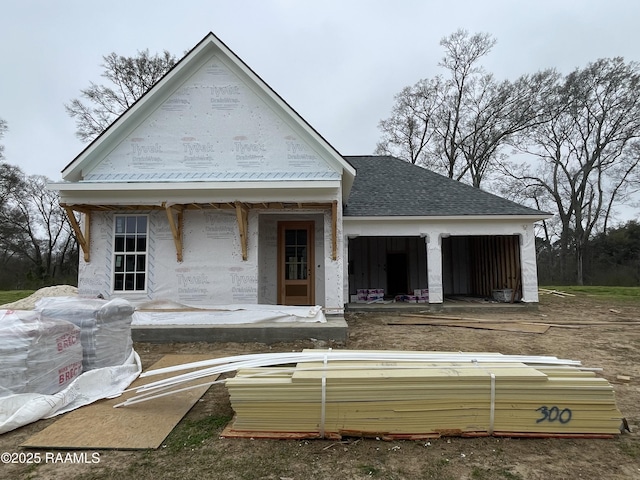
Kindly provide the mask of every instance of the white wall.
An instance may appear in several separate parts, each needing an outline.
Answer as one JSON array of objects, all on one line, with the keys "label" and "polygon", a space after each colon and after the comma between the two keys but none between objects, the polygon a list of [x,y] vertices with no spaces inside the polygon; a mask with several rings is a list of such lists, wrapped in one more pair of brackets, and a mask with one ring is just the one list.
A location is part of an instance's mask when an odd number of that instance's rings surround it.
[{"label": "white wall", "polygon": [[243,262],[235,210],[188,210],[184,212],[183,243],[183,262],[177,262],[175,246],[165,211],[135,212],[149,215],[148,262],[148,287],[145,293],[112,292],[113,213],[92,213],[90,262],[86,263],[80,255],[78,284],[80,295],[109,297],[116,296],[138,303],[154,299],[163,299],[196,306],[231,304],[277,304],[277,221],[314,220],[316,225],[315,238],[315,291],[316,303],[327,307],[329,313],[339,313],[343,310],[342,281],[343,262],[341,229],[338,230],[338,259],[332,259],[332,226],[331,212],[314,210],[304,211],[296,210],[275,214],[265,210],[250,210],[248,220],[247,260]]},{"label": "white wall", "polygon": [[[154,299],[167,299],[190,305],[231,304],[255,304],[258,300],[258,279],[257,218],[254,212],[249,213],[248,256],[247,261],[243,261],[236,220],[235,211],[201,210],[184,211],[183,248],[183,262],[177,262],[175,246],[165,211],[149,211],[148,266],[147,292],[141,293],[117,292],[117,296],[138,302]],[[85,263],[81,255],[79,269],[79,294],[89,296],[103,295],[106,299],[114,295],[111,289],[111,275],[113,231],[113,215],[109,213],[93,213],[92,217],[91,234],[91,263]]]}]

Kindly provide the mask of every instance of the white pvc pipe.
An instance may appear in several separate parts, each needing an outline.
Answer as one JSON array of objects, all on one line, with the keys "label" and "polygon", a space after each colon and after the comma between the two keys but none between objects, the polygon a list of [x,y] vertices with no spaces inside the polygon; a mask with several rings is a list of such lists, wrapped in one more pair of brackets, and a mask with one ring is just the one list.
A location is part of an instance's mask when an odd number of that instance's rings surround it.
[{"label": "white pvc pipe", "polygon": [[[323,361],[323,367],[292,367],[291,370],[331,370],[337,368],[330,365],[329,361],[376,361],[408,363],[413,362],[432,362],[477,364],[496,363],[502,364],[517,363],[553,366],[580,366],[580,361],[559,359],[551,356],[539,356],[505,355],[489,353],[412,352],[400,351],[329,350],[310,350],[302,352],[293,352],[258,354],[239,355],[188,363],[149,371],[142,374],[143,377],[175,372],[187,369],[202,368],[196,371],[184,373],[150,383],[127,391],[134,390],[140,394],[120,403],[115,407],[128,405],[203,386],[224,383],[224,380],[203,383],[198,385],[175,389],[180,384],[209,376],[250,368],[259,368],[280,365]],[[414,368],[410,365],[399,365],[397,366],[380,366],[380,368]],[[268,375],[272,371],[268,370],[257,375]],[[371,369],[373,366],[365,366],[361,368]],[[344,369],[353,369],[345,365]],[[415,368],[426,368],[423,366],[416,366]],[[440,368],[437,364],[434,368]]]}]

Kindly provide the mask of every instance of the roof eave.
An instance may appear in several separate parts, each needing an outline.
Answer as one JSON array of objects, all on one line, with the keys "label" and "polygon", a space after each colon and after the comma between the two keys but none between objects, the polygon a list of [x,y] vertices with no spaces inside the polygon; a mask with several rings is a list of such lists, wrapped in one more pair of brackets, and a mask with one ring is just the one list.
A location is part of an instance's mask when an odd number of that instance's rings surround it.
[{"label": "roof eave", "polygon": [[344,221],[383,221],[387,222],[416,221],[456,221],[485,220],[497,220],[520,221],[525,220],[528,222],[534,222],[548,219],[554,216],[551,214],[542,212],[539,214],[532,214],[528,215],[516,214],[469,215],[438,215],[416,216],[357,216],[343,215]]}]

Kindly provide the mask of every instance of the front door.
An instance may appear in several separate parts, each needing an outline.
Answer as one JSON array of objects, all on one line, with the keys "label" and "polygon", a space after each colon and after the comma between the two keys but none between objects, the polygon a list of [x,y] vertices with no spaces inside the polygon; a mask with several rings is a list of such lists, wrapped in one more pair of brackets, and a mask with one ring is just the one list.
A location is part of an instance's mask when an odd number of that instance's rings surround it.
[{"label": "front door", "polygon": [[314,290],[314,237],[314,221],[297,221],[295,222],[278,222],[278,304],[287,305],[315,305]]}]

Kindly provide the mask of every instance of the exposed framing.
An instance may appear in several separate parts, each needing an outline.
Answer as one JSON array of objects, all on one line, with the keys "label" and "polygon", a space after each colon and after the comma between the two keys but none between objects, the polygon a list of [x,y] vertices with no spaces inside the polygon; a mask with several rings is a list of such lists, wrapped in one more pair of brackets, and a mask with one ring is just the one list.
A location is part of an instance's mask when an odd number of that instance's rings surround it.
[{"label": "exposed framing", "polygon": [[[163,205],[165,209],[175,245],[177,261],[182,263],[183,259],[183,231],[184,217],[183,215],[184,205],[167,205],[165,201]],[[174,210],[177,215],[177,219],[174,219]]]},{"label": "exposed framing", "polygon": [[[76,236],[76,238],[83,252],[84,261],[88,263],[90,262],[90,234],[91,210],[82,210],[65,204],[61,204],[65,211]],[[84,232],[81,228],[75,216],[74,210],[85,215]]]},{"label": "exposed framing", "polygon": [[[170,204],[166,201],[159,204],[122,205],[112,204],[95,205],[89,204],[74,204],[60,203],[61,207],[65,210],[83,253],[84,261],[90,263],[90,235],[91,213],[95,211],[106,212],[126,212],[146,210],[165,210],[171,230],[176,250],[176,257],[178,262],[183,262],[183,236],[184,210],[202,210],[206,209],[223,210],[235,210],[241,246],[242,260],[246,261],[248,257],[248,216],[250,210],[327,210],[331,212],[331,231],[332,259],[337,261],[337,242],[338,202],[335,200],[330,203],[326,202],[261,202],[250,203],[238,201],[228,202]],[[75,212],[85,215],[84,222],[84,229],[81,228],[75,216]]]},{"label": "exposed framing", "polygon": [[248,255],[248,249],[247,245],[248,241],[248,212],[249,208],[245,205],[240,202],[235,202],[236,216],[240,238],[241,246],[242,260],[246,262]]}]

